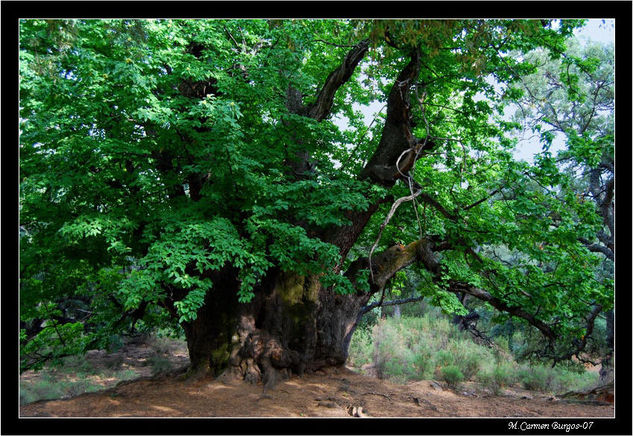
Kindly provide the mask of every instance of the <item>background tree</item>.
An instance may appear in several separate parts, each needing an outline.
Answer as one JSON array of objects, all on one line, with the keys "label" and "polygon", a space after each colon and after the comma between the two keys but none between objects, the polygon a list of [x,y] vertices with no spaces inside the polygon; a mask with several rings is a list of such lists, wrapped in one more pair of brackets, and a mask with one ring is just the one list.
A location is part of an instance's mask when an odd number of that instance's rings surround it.
[{"label": "background tree", "polygon": [[[565,180],[552,164],[516,162],[512,155],[513,140],[507,134],[515,125],[503,120],[503,109],[520,77],[537,68],[529,60],[507,55],[543,47],[558,59],[577,21],[564,21],[555,29],[548,21],[504,20],[422,21],[268,20],[24,20],[21,24],[21,136],[21,302],[23,368],[40,365],[48,359],[106,345],[114,332],[164,325],[181,326],[186,336],[193,373],[229,371],[249,381],[344,363],[350,339],[365,307],[403,268],[414,268],[421,277],[419,291],[449,312],[465,313],[456,295],[469,295],[538,329],[545,338],[542,355],[557,359],[587,332],[587,304],[612,307],[612,286],[592,273],[600,260],[577,236],[592,241],[603,227],[594,210],[575,196],[562,200],[555,194]],[[386,112],[368,128],[363,125],[359,105],[382,101]],[[59,308],[74,298],[88,303],[85,319],[65,319]],[[508,266],[482,250],[502,245],[522,259],[521,264]],[[331,119],[347,117],[350,129],[340,129]]]},{"label": "background tree", "polygon": [[[614,266],[614,209],[615,205],[614,136],[614,44],[589,43],[582,45],[577,39],[571,39],[567,49],[561,58],[552,61],[542,49],[527,54],[526,58],[538,66],[538,71],[523,78],[518,87],[524,94],[517,101],[518,108],[514,119],[521,124],[522,130],[537,135],[543,145],[543,151],[536,156],[538,162],[554,162],[566,179],[558,195],[562,199],[574,196],[602,220],[602,227],[593,238],[588,238],[579,231],[577,237],[590,251],[604,255],[603,261],[595,270],[596,277],[602,281],[612,281]],[[603,312],[606,319],[606,353],[602,350],[603,379],[612,377],[613,331],[613,309]],[[588,333],[577,346],[583,350],[587,340],[594,339]],[[565,146],[554,155],[549,149],[561,143]],[[574,221],[580,225],[582,218],[577,216]],[[555,225],[566,224],[558,221]]]}]

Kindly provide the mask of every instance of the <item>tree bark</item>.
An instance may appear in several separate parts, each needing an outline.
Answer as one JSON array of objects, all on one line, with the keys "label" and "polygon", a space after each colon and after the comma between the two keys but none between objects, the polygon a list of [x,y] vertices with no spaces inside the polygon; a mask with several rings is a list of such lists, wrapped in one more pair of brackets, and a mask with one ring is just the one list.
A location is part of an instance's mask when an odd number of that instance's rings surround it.
[{"label": "tree bark", "polygon": [[350,295],[337,295],[322,286],[317,275],[306,276],[280,271],[271,274],[262,284],[253,301],[244,305],[237,301],[237,281],[231,273],[225,271],[209,293],[195,321],[184,325],[190,356],[192,373],[209,373],[216,376],[225,371],[234,376],[252,383],[262,381],[270,388],[276,381],[293,373],[301,375],[306,371],[313,371],[326,366],[343,365],[347,357],[347,350],[356,321],[356,317],[369,298],[370,294]]}]

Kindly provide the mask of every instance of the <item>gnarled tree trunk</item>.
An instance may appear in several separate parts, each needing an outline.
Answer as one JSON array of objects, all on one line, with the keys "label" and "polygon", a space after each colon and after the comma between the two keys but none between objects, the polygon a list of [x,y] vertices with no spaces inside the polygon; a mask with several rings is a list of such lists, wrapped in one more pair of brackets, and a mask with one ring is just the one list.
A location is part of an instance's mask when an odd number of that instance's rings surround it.
[{"label": "gnarled tree trunk", "polygon": [[323,367],[344,364],[350,339],[357,320],[357,316],[369,298],[370,294],[348,295],[337,295],[322,286],[317,275],[305,276],[283,272],[275,272],[261,286],[254,300],[247,304],[240,304],[237,299],[237,281],[230,277],[223,280],[225,287],[209,294],[195,321],[184,325],[190,354],[192,370],[206,372],[217,375],[226,370],[244,380],[255,383],[262,380],[267,384],[273,384],[276,379],[293,373],[301,375],[307,370],[312,371]]}]

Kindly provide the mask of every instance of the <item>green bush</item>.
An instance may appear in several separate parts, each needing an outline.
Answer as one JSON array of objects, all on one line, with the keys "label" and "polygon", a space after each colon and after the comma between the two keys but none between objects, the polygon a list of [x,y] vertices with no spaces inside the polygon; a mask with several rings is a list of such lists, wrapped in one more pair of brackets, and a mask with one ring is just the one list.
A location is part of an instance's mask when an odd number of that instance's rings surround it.
[{"label": "green bush", "polygon": [[453,365],[454,361],[454,357],[452,353],[446,350],[440,350],[435,353],[435,362],[436,366],[443,367],[451,365]]},{"label": "green bush", "polygon": [[130,380],[134,379],[138,377],[138,373],[135,371],[131,369],[127,369],[125,370],[117,371],[115,375],[114,376],[118,379],[123,381]]},{"label": "green bush", "polygon": [[[507,351],[498,352],[474,343],[469,333],[461,331],[442,314],[428,311],[422,317],[403,316],[399,319],[391,318],[379,320],[370,330],[369,326],[357,329],[352,339],[349,351],[349,363],[356,368],[373,361],[379,377],[401,382],[435,378],[439,380],[446,380],[454,375],[457,379],[478,381],[498,395],[503,388],[519,383],[527,389],[557,393],[586,389],[598,383],[598,374],[585,372],[584,367],[572,362],[563,364],[553,368],[538,364],[518,366]],[[524,346],[525,340],[523,333],[514,332],[510,348]],[[506,338],[501,338],[502,348],[508,348]]]},{"label": "green bush", "polygon": [[39,380],[29,383],[20,382],[20,396],[21,404],[26,404],[34,401],[43,400],[48,400],[57,399],[63,397],[65,393],[65,387],[63,384],[56,382],[48,372],[45,372]]},{"label": "green bush", "polygon": [[358,368],[368,363],[372,362],[373,349],[372,336],[371,331],[367,328],[358,328],[354,333],[349,348],[349,359],[348,361],[351,366]]},{"label": "green bush", "polygon": [[38,399],[35,393],[31,389],[27,387],[21,386],[20,391],[20,404],[23,405],[36,401]]},{"label": "green bush", "polygon": [[374,344],[373,357],[374,365],[379,378],[389,378],[398,381],[405,381],[416,376],[413,353],[410,348],[406,346],[407,339],[407,335],[400,329],[398,324],[392,321],[379,322],[373,329]]},{"label": "green bush", "polygon": [[529,390],[544,391],[548,391],[552,378],[551,372],[543,366],[539,365],[538,366],[524,367],[519,372],[519,376],[522,386]]},{"label": "green bush", "polygon": [[467,380],[471,380],[478,372],[481,366],[481,356],[477,354],[469,354],[463,356],[457,360],[457,364]]},{"label": "green bush", "polygon": [[73,397],[89,392],[95,392],[103,388],[96,384],[90,382],[84,379],[85,380],[79,380],[75,382],[62,382],[60,385],[61,390],[63,391],[62,398],[69,398]]},{"label": "green bush", "polygon": [[433,366],[432,351],[428,347],[423,344],[417,344],[413,351],[413,364],[415,368],[417,374],[416,378],[421,379],[426,379],[432,375]]},{"label": "green bush", "polygon": [[494,377],[497,382],[503,387],[508,386],[515,382],[516,378],[516,374],[513,364],[499,363],[495,368],[493,372]]},{"label": "green bush", "polygon": [[496,337],[494,341],[498,348],[507,353],[510,350],[509,343],[508,339],[505,337]]},{"label": "green bush", "polygon": [[599,374],[584,371],[579,373],[577,368],[571,369],[557,367],[553,368],[542,365],[534,365],[532,366],[523,366],[519,372],[519,376],[522,386],[527,389],[560,394],[570,391],[582,391],[593,387],[597,385],[599,381]]},{"label": "green bush", "polygon": [[443,379],[451,386],[455,386],[464,379],[464,375],[457,366],[449,365],[441,369],[441,374]]},{"label": "green bush", "polygon": [[561,369],[553,382],[552,387],[556,393],[564,393],[573,390],[584,391],[595,387],[600,384],[600,378],[598,373],[585,371],[587,372],[580,373],[563,369]]},{"label": "green bush", "polygon": [[42,370],[45,374],[51,372],[66,374],[96,374],[97,370],[93,365],[86,357],[85,355],[77,355],[73,356],[68,356],[61,359],[57,365],[49,366]]},{"label": "green bush", "polygon": [[503,388],[508,386],[516,380],[516,374],[513,365],[505,363],[497,363],[491,368],[482,370],[478,373],[477,378],[482,384],[492,390],[493,394],[499,394]]},{"label": "green bush", "polygon": [[477,374],[485,362],[494,362],[494,356],[492,352],[486,348],[480,346],[468,339],[463,339],[456,341],[454,341],[450,350],[453,355],[454,364],[461,370],[467,380],[472,380]]}]

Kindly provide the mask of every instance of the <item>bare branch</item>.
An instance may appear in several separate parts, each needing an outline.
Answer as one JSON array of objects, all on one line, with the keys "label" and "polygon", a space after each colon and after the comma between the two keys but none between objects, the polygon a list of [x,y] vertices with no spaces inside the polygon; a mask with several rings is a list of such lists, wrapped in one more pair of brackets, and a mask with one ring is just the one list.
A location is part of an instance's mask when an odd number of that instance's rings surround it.
[{"label": "bare branch", "polygon": [[388,306],[405,304],[413,302],[422,301],[425,297],[423,296],[419,296],[415,297],[411,297],[409,298],[392,300],[384,302],[375,302],[368,305],[362,308],[361,313],[364,314],[377,307],[383,307]]},{"label": "bare branch", "polygon": [[398,199],[393,203],[391,208],[385,219],[381,225],[378,234],[377,238],[370,250],[368,258],[369,260],[369,264],[372,281],[374,281],[374,275],[372,265],[372,255],[380,240],[384,229],[401,203],[413,200],[416,196],[420,195],[421,191]]}]

